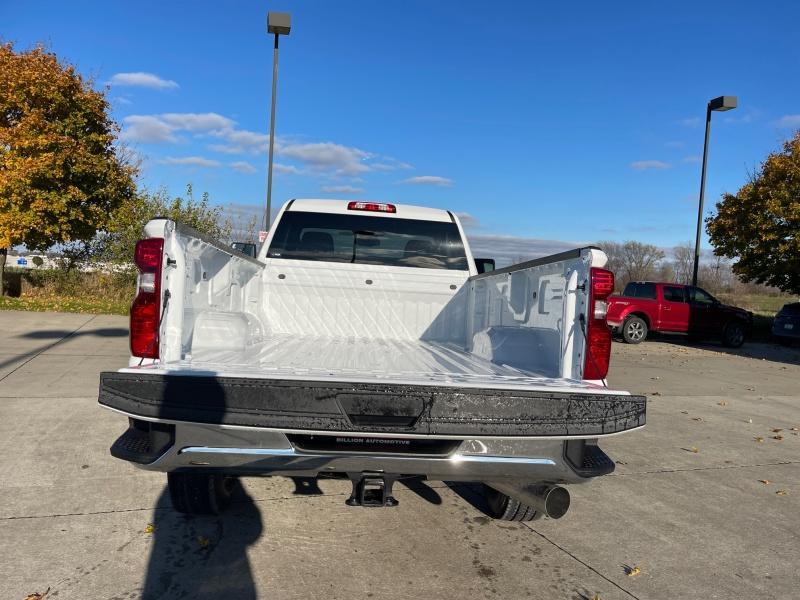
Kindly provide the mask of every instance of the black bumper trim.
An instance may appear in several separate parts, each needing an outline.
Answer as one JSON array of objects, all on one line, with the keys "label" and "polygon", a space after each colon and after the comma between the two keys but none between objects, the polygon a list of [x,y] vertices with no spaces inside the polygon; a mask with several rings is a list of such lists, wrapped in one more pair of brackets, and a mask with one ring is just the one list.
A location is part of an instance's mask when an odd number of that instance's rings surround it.
[{"label": "black bumper trim", "polygon": [[317,431],[393,433],[470,436],[589,436],[622,432],[645,424],[646,398],[642,396],[479,389],[407,385],[324,382],[106,372],[101,374],[99,397],[100,404],[137,416],[175,421]]}]

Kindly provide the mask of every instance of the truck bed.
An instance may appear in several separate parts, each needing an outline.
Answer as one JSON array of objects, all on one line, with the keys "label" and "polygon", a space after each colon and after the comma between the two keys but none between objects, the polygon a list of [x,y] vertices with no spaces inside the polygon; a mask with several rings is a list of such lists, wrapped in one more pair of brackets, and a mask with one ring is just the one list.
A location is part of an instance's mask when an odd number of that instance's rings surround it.
[{"label": "truck bed", "polygon": [[[488,361],[452,344],[419,340],[402,340],[279,335],[242,350],[225,350],[206,348],[195,352],[187,359],[161,365],[157,372],[168,374],[202,374],[263,379],[306,380],[339,382],[388,383],[403,385],[451,386],[500,390],[579,391],[586,393],[608,393],[604,387],[582,381],[548,377],[540,373]],[[135,368],[125,372],[141,372]]]}]

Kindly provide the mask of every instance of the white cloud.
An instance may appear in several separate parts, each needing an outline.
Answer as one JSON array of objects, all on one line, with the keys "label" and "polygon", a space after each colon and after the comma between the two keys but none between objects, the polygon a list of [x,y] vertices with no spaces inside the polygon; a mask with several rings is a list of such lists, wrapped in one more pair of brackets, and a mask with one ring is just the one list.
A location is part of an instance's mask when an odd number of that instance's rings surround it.
[{"label": "white cloud", "polygon": [[175,81],[164,79],[155,74],[143,72],[131,72],[127,73],[118,73],[112,76],[109,81],[110,85],[143,87],[155,89],[177,89],[179,86]]},{"label": "white cloud", "polygon": [[[167,113],[148,115],[133,115],[123,118],[125,127],[121,136],[125,140],[147,143],[174,143],[188,141],[189,137],[179,135],[183,132],[191,133],[193,138],[206,140],[208,150],[223,154],[261,154],[267,152],[270,140],[268,134],[236,128],[236,121],[217,113]],[[301,163],[298,167],[287,165],[275,167],[275,171],[285,173],[323,175],[333,180],[343,178],[352,183],[360,173],[375,171],[387,171],[413,168],[410,164],[353,147],[330,142],[303,142],[275,136],[275,155]],[[407,183],[435,185],[452,185],[451,181],[444,178],[428,176],[410,179]]]},{"label": "white cloud", "polygon": [[229,164],[235,171],[242,173],[249,174],[255,173],[257,170],[253,165],[247,162],[243,161],[236,161]]},{"label": "white cloud", "polygon": [[795,115],[786,115],[777,120],[776,123],[777,126],[783,128],[796,128],[800,127],[800,113]]},{"label": "white cloud", "polygon": [[321,188],[323,192],[328,193],[358,194],[362,193],[365,191],[361,188],[345,185],[340,186],[324,186]]},{"label": "white cloud", "polygon": [[297,175],[304,174],[301,170],[296,167],[292,165],[286,165],[279,163],[273,163],[273,171],[277,173],[292,174]]},{"label": "white cloud", "polygon": [[[219,137],[235,139],[237,142],[246,143],[255,135],[251,132],[236,130],[234,121],[217,113],[167,113],[151,115],[132,115],[124,118],[125,129],[120,137],[124,139],[146,143],[171,143],[179,141],[176,133],[183,131],[213,135]],[[218,151],[225,151],[221,148],[214,148]]]},{"label": "white cloud", "polygon": [[702,161],[702,156],[696,155],[690,155],[683,158],[681,162],[688,163],[698,163]]},{"label": "white cloud", "polygon": [[444,177],[438,176],[424,175],[426,176],[419,176],[408,178],[398,183],[413,185],[430,185],[448,187],[453,185],[453,180]]},{"label": "white cloud", "polygon": [[369,166],[372,171],[382,171],[405,170],[413,169],[412,165],[408,163],[400,161],[390,156],[379,156],[378,158],[381,162],[370,163]]},{"label": "white cloud", "polygon": [[477,228],[480,226],[479,220],[471,214],[466,212],[456,212],[455,214],[459,219],[463,227],[472,229]]},{"label": "white cloud", "polygon": [[220,166],[220,162],[214,160],[196,156],[190,156],[186,157],[167,157],[159,161],[163,164],[172,165],[199,166],[197,167],[215,168]]},{"label": "white cloud", "polygon": [[176,130],[198,131],[216,129],[221,129],[233,127],[235,122],[228,118],[213,112],[211,113],[166,113],[156,116],[169,126]]},{"label": "white cloud", "polygon": [[670,164],[662,161],[656,160],[643,160],[639,161],[634,161],[629,166],[635,170],[643,170],[656,169],[661,170],[670,168],[672,166]]},{"label": "white cloud", "polygon": [[175,142],[176,138],[173,134],[174,129],[165,123],[156,116],[136,115],[131,115],[123,119],[125,128],[119,137],[125,140],[147,143],[152,143]]},{"label": "white cloud", "polygon": [[[233,122],[230,126],[220,128],[209,133],[214,136],[223,139],[228,143],[224,144],[214,144],[208,147],[219,152],[231,154],[256,153],[262,153],[267,151],[269,142],[269,135],[261,133],[238,129],[233,128]],[[276,146],[280,145],[276,136]]]},{"label": "white cloud", "polygon": [[335,174],[354,175],[364,172],[369,171],[370,167],[362,162],[373,155],[360,149],[327,142],[319,143],[291,144],[277,148],[276,152],[281,156],[296,159],[309,165],[313,170],[326,171],[332,170]]}]

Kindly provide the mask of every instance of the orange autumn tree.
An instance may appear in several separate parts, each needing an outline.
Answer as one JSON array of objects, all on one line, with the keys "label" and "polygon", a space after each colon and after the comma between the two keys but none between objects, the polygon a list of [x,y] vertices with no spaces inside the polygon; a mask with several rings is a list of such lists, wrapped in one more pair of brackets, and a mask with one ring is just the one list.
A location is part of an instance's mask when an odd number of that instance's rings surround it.
[{"label": "orange autumn tree", "polygon": [[784,144],[783,151],[770,154],[752,178],[734,195],[725,193],[716,206],[716,214],[706,220],[708,234],[716,255],[735,259],[731,269],[743,279],[772,286],[793,294],[800,294],[800,131]]},{"label": "orange autumn tree", "polygon": [[[0,45],[0,250],[21,244],[30,249],[43,250],[55,244],[91,239],[108,225],[111,213],[122,204],[133,199],[135,192],[135,168],[122,158],[114,144],[119,128],[109,115],[109,105],[104,92],[93,89],[92,82],[82,77],[73,66],[59,61],[55,55],[41,47],[19,52],[8,42]],[[2,288],[3,256],[0,260],[0,292]]]}]

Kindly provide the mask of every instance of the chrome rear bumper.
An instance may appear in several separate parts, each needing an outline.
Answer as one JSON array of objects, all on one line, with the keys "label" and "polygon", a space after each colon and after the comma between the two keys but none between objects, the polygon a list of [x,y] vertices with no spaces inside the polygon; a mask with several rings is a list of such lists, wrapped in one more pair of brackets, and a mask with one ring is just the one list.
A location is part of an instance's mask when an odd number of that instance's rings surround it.
[{"label": "chrome rear bumper", "polygon": [[[296,432],[285,430],[176,422],[169,423],[159,420],[158,427],[171,426],[171,441],[149,461],[137,460],[134,454],[126,456],[112,450],[114,456],[135,462],[142,469],[165,472],[195,470],[217,470],[234,475],[263,475],[314,476],[327,473],[382,473],[398,475],[418,475],[433,480],[471,481],[514,480],[559,483],[565,484],[582,482],[595,475],[585,469],[577,468],[567,456],[565,439],[506,438],[452,439],[447,452],[435,454],[396,451],[354,452],[343,450],[306,450],[292,443]],[[344,440],[361,437],[388,440],[408,440],[402,436],[382,434],[357,434],[348,432],[340,434]],[[318,433],[333,441],[337,440],[336,434],[327,431]],[[124,441],[124,434],[114,447]],[[423,436],[428,441],[436,436]],[[315,432],[303,431],[303,436]]]}]

